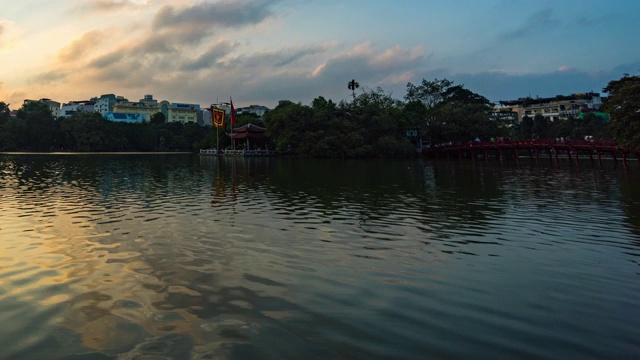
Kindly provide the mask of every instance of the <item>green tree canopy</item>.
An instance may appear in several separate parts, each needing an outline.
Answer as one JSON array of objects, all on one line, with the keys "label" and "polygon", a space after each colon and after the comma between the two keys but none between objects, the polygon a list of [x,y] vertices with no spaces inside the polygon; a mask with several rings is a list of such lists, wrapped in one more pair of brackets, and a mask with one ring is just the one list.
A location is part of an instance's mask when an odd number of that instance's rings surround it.
[{"label": "green tree canopy", "polygon": [[603,90],[608,96],[604,101],[603,110],[611,115],[610,127],[613,137],[618,141],[621,146],[631,149],[640,149],[640,76],[630,76],[626,74],[620,79],[611,81]]},{"label": "green tree canopy", "polygon": [[9,120],[10,116],[10,113],[9,104],[3,103],[5,102],[0,102],[0,125],[1,125],[5,123]]},{"label": "green tree canopy", "polygon": [[544,139],[548,138],[548,134],[549,120],[540,114],[536,114],[533,119],[532,136],[537,139]]},{"label": "green tree canopy", "polygon": [[165,123],[166,122],[166,118],[164,114],[161,112],[157,112],[153,114],[150,119],[150,123],[154,125],[161,125]]},{"label": "green tree canopy", "polygon": [[406,105],[404,115],[408,122],[416,125],[427,138],[433,143],[453,141],[467,141],[479,137],[484,139],[503,135],[506,131],[500,128],[498,123],[491,118],[492,104],[488,99],[446,79],[429,81],[423,79],[420,85],[407,84]]},{"label": "green tree canopy", "polygon": [[77,113],[68,118],[61,118],[58,122],[58,129],[56,133],[56,145],[62,149],[76,151],[102,151],[107,150],[106,145],[109,132],[107,120],[104,119],[100,113]]},{"label": "green tree canopy", "polygon": [[55,122],[50,109],[48,105],[39,101],[28,101],[19,109],[17,114],[18,118],[24,121],[26,125],[28,141],[32,150],[43,151],[49,150],[54,144]]}]

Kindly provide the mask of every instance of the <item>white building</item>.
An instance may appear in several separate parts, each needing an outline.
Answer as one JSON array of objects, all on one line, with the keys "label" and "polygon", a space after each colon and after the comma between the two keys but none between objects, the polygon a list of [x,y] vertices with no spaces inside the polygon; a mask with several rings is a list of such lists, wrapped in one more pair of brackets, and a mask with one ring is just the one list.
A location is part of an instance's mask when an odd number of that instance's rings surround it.
[{"label": "white building", "polygon": [[60,117],[69,117],[74,114],[81,113],[89,113],[94,112],[94,99],[91,100],[73,101],[63,104],[60,110]]},{"label": "white building", "polygon": [[[113,94],[104,94],[95,100],[94,107],[94,111],[98,112],[104,115],[109,112],[113,112],[113,108],[117,101],[117,97]],[[126,100],[123,97],[122,100]]]},{"label": "white building", "polygon": [[251,105],[248,107],[244,107],[236,109],[236,114],[239,115],[245,113],[251,113],[256,115],[261,118],[269,109],[267,107],[259,105]]},{"label": "white building", "polygon": [[517,100],[505,101],[499,101],[500,106],[494,110],[497,112],[512,112],[517,113],[518,122],[522,121],[524,115],[532,118],[537,115],[541,115],[551,121],[562,119],[566,119],[571,116],[576,118],[582,111],[595,110],[600,108],[602,104],[602,100],[599,93],[589,92],[569,95],[565,96],[559,95],[555,97],[543,98],[521,98]]}]

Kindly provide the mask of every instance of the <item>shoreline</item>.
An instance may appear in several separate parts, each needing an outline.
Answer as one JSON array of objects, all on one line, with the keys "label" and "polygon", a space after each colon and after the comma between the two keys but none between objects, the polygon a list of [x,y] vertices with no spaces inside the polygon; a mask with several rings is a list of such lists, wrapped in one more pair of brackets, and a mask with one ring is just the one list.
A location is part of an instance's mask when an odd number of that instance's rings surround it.
[{"label": "shoreline", "polygon": [[0,155],[175,155],[197,154],[193,152],[31,152],[23,151],[21,152],[0,152]]}]

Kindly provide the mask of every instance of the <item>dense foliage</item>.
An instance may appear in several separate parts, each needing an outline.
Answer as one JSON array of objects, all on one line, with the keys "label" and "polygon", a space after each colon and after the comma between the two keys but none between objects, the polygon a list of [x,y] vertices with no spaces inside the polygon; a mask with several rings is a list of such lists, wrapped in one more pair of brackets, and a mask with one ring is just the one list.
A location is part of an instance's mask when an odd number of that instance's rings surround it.
[{"label": "dense foliage", "polygon": [[453,141],[469,141],[477,137],[487,138],[505,135],[509,130],[491,119],[492,106],[489,100],[447,80],[437,80],[431,81],[423,80],[419,86],[408,83],[407,88],[406,102],[394,99],[380,89],[362,92],[350,102],[343,101],[337,104],[322,97],[316,98],[310,106],[283,101],[273,110],[265,114],[264,120],[276,150],[304,156],[317,157],[346,157],[411,156],[416,154],[421,142],[438,143]]},{"label": "dense foliage", "polygon": [[402,131],[402,104],[379,90],[366,92],[355,98],[353,102],[342,102],[337,104],[322,97],[314,99],[311,106],[296,104],[289,101],[283,101],[273,110],[264,115],[264,121],[275,149],[281,152],[310,157],[349,157],[404,156],[413,155],[415,147]]},{"label": "dense foliage", "polygon": [[[255,114],[238,114],[236,127],[251,123],[267,127],[269,137],[268,147],[282,153],[308,157],[399,157],[414,156],[423,144],[433,145],[451,142],[467,142],[477,138],[484,140],[501,137],[517,139],[582,139],[586,136],[592,136],[596,139],[617,139],[625,147],[640,147],[640,76],[627,76],[612,82],[603,90],[611,95],[605,102],[605,111],[611,113],[611,124],[605,119],[589,113],[581,118],[551,121],[542,116],[526,117],[518,124],[510,126],[492,118],[493,105],[488,99],[446,79],[424,80],[418,85],[408,83],[404,101],[395,99],[381,89],[363,91],[352,100],[335,103],[320,96],[307,105],[284,100],[274,109],[265,113],[262,124]],[[106,121],[99,113],[84,113],[65,118],[54,119],[47,105],[39,102],[27,102],[18,110],[16,118],[11,118],[7,103],[0,102],[0,150],[55,151],[188,151],[214,147],[227,148],[231,145],[226,130],[190,124],[167,122],[161,113],[154,114],[148,123],[136,124]]]},{"label": "dense foliage", "polygon": [[615,138],[621,145],[631,149],[640,149],[640,76],[630,76],[626,74],[621,79],[612,81],[602,90],[608,93],[608,96],[604,103],[604,110],[611,114],[611,130]]},{"label": "dense foliage", "polygon": [[[54,119],[48,106],[40,102],[27,102],[18,111],[17,118],[8,118],[0,117],[0,150],[9,151],[21,150],[26,151],[183,151],[189,151],[202,146],[212,146],[205,142],[206,135],[213,130],[195,124],[165,123],[161,116],[154,116],[151,123],[134,124],[108,121],[100,113],[79,113],[67,118]],[[0,115],[2,111],[0,102]]]},{"label": "dense foliage", "polygon": [[483,96],[474,93],[460,85],[456,85],[447,79],[440,80],[436,79],[432,81],[423,80],[420,85],[408,84],[405,99],[408,103],[408,109],[407,114],[420,129],[422,133],[427,135],[430,142],[435,144],[445,142],[463,142],[478,138],[486,140],[495,137],[508,136],[508,129],[492,119],[491,114],[493,107],[491,102]]}]

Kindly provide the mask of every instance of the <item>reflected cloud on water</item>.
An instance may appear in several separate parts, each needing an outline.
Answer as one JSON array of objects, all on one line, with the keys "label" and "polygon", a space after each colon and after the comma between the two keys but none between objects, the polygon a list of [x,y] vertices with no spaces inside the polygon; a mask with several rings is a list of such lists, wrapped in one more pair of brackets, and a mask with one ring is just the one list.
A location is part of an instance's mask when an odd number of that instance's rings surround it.
[{"label": "reflected cloud on water", "polygon": [[[168,156],[151,160],[142,156],[73,157],[17,156],[0,158],[0,185],[2,189],[0,232],[10,235],[0,238],[0,318],[3,323],[17,324],[0,343],[10,357],[45,356],[63,358],[76,354],[101,358],[131,359],[149,356],[172,358],[337,358],[414,357],[418,354],[448,354],[453,343],[439,338],[444,333],[499,350],[495,339],[470,334],[456,325],[466,321],[486,331],[509,327],[515,315],[492,302],[500,288],[514,280],[501,269],[526,251],[539,254],[553,245],[555,249],[572,248],[566,257],[580,262],[608,249],[637,258],[638,232],[638,197],[631,182],[620,178],[616,172],[580,169],[535,166],[508,169],[495,164],[410,161],[301,161],[285,159],[247,159]],[[541,285],[557,259],[551,255],[537,263],[522,264],[521,281]],[[594,209],[609,209],[607,222],[593,217]],[[539,318],[553,318],[553,309],[531,310]],[[632,225],[636,236],[631,238],[623,227],[611,227],[611,223]],[[523,336],[538,337],[537,329],[528,329]],[[493,312],[498,320],[483,317]],[[480,288],[472,279],[484,281]],[[618,292],[612,302],[623,299]],[[577,244],[587,250],[579,254]]]}]

